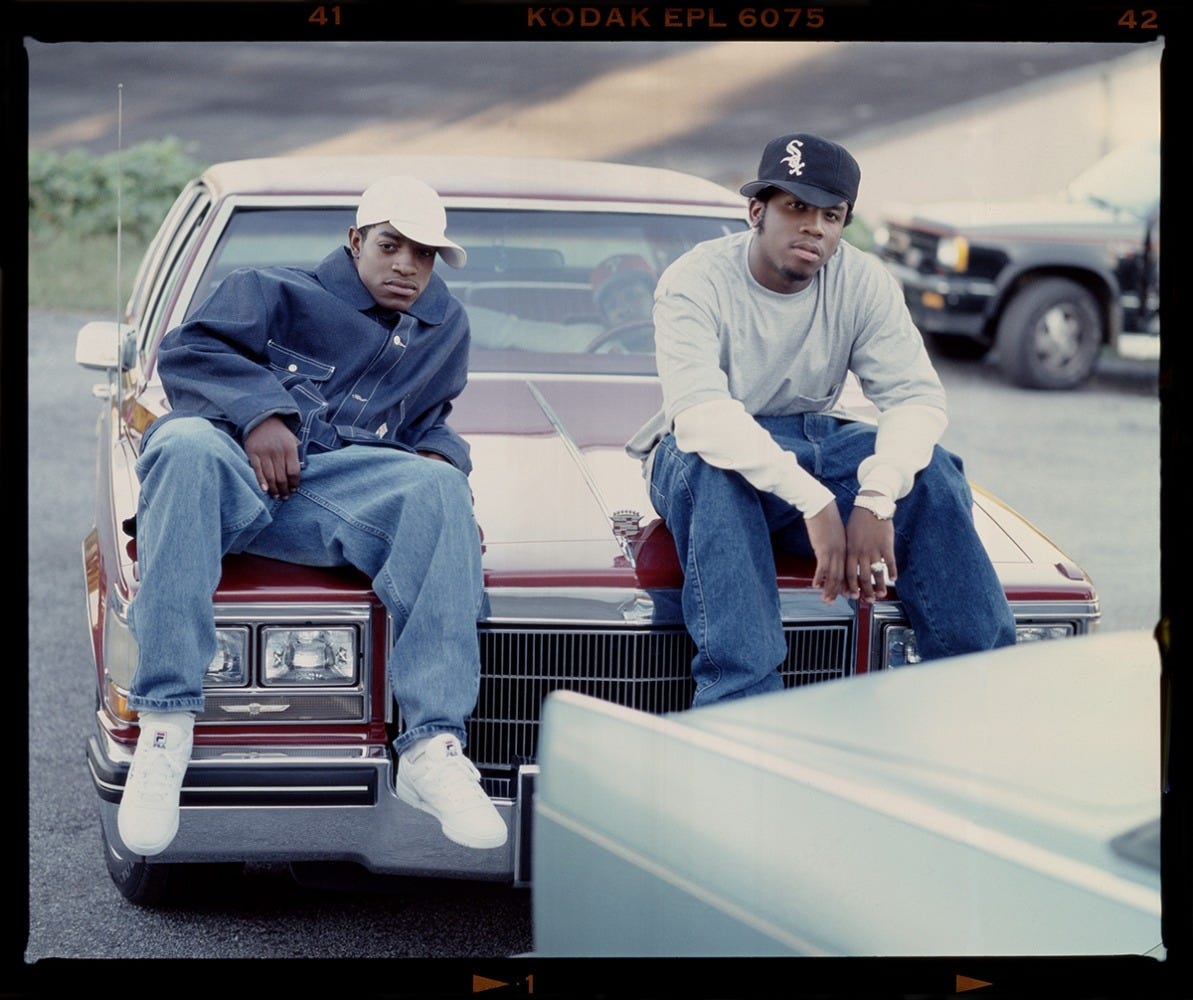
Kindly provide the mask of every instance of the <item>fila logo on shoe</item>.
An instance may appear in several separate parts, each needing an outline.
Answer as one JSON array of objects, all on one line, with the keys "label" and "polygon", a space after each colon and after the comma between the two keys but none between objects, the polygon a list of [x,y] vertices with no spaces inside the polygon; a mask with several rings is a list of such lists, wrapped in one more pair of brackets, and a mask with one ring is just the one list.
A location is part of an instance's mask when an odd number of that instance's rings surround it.
[{"label": "fila logo on shoe", "polygon": [[460,750],[458,742],[452,738],[443,742],[444,752],[445,756],[460,756]]},{"label": "fila logo on shoe", "polygon": [[167,745],[167,735],[165,731],[161,730],[157,730],[154,734],[153,741],[154,748],[161,749],[166,749]]}]

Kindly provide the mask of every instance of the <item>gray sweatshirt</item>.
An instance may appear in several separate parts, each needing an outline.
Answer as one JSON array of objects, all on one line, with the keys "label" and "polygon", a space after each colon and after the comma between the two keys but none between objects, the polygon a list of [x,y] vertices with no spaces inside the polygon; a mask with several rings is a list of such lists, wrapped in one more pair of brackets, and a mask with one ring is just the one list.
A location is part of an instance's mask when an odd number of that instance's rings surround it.
[{"label": "gray sweatshirt", "polygon": [[945,425],[945,393],[894,279],[876,258],[843,241],[806,289],[790,295],[762,287],[749,272],[748,255],[753,229],[702,243],[675,261],[659,279],[654,309],[657,361],[663,392],[663,408],[636,433],[626,447],[630,455],[644,461],[647,472],[654,447],[665,434],[673,431],[682,450],[694,451],[713,464],[741,472],[756,488],[776,493],[809,516],[822,508],[832,495],[777,445],[753,417],[813,412],[852,417],[839,403],[848,373],[855,373],[863,392],[879,411],[877,452],[858,467],[862,486],[896,499],[906,494],[916,473],[926,465]]}]

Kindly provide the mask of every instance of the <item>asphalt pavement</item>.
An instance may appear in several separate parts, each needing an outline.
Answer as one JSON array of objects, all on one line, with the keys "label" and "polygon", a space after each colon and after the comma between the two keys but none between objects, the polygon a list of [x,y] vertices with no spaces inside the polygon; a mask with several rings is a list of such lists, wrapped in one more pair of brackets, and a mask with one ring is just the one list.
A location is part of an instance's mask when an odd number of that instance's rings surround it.
[{"label": "asphalt pavement", "polygon": [[[1158,127],[1159,46],[1092,42],[806,42],[788,41],[570,42],[40,42],[29,39],[29,148],[102,153],[167,136],[178,137],[197,162],[297,153],[385,150],[575,157],[674,167],[735,186],[748,178],[767,139],[796,129],[829,135],[864,152],[862,202],[873,207],[889,198],[947,194],[951,185],[1006,194],[1008,187],[1053,190],[1076,163],[1090,162],[1132,129]],[[1005,118],[1006,108],[1023,108],[1026,117]]]}]

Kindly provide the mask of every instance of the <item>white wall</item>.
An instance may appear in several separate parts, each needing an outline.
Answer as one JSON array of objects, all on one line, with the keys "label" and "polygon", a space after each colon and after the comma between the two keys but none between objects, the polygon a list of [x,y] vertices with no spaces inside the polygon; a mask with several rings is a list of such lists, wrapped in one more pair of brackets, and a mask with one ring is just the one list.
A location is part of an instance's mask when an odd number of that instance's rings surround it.
[{"label": "white wall", "polygon": [[950,107],[945,111],[851,140],[850,147],[864,169],[858,214],[872,219],[883,204],[978,198],[1029,197],[1057,192],[1069,178],[1116,146],[1160,134],[1160,62],[1162,42],[1145,45],[1118,60],[1066,74],[979,101]]}]

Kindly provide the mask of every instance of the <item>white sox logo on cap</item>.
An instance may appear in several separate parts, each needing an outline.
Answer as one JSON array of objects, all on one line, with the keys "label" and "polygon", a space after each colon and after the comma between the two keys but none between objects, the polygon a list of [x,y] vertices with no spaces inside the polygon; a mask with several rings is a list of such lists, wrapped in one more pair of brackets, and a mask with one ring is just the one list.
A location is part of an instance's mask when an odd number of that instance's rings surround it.
[{"label": "white sox logo on cap", "polygon": [[781,160],[781,162],[789,165],[789,175],[800,176],[803,171],[803,156],[801,148],[803,144],[799,139],[794,139],[787,145],[786,150],[789,155]]}]

